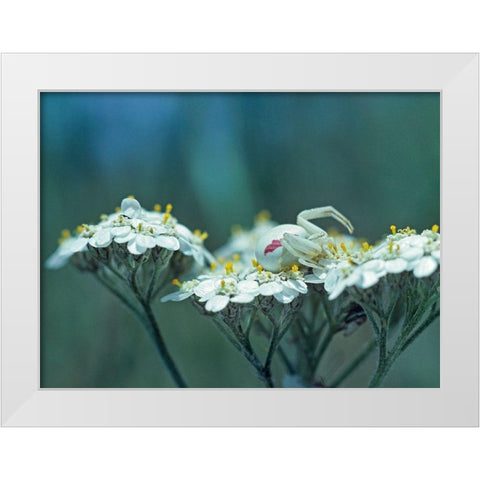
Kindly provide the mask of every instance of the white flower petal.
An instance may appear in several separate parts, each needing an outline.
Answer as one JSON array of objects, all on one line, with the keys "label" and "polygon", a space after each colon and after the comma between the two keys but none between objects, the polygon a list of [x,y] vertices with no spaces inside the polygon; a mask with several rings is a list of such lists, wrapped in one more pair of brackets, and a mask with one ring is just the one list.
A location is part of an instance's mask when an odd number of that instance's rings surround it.
[{"label": "white flower petal", "polygon": [[436,250],[438,251],[433,251],[432,250],[431,255],[439,264],[440,262],[440,250]]},{"label": "white flower petal", "polygon": [[126,198],[122,200],[121,205],[121,209],[123,214],[131,218],[135,218],[139,216],[141,212],[141,207],[140,203],[136,200],[131,198]]},{"label": "white flower petal", "polygon": [[397,259],[385,261],[385,265],[386,271],[389,273],[400,273],[406,270],[408,266],[408,262],[405,259],[401,258],[395,258]]},{"label": "white flower petal", "polygon": [[414,235],[409,237],[408,237],[410,241],[409,240],[409,244],[412,248],[413,247],[423,248],[428,241],[428,239],[422,236],[418,235]]},{"label": "white flower petal", "polygon": [[137,239],[138,235],[137,235],[128,242],[127,249],[128,247],[129,252],[135,255],[143,254],[147,249],[145,246],[142,246],[138,244]]},{"label": "white flower petal", "polygon": [[230,301],[236,303],[249,303],[253,301],[255,299],[255,295],[251,293],[239,293],[239,294],[231,298]]},{"label": "white flower petal", "polygon": [[426,277],[432,274],[436,270],[438,263],[430,256],[425,256],[418,262],[413,271],[414,275],[418,278]]},{"label": "white flower petal", "polygon": [[206,297],[211,298],[209,297],[216,293],[216,289],[215,280],[213,279],[209,279],[201,282],[195,287],[194,292],[196,296],[204,298]]},{"label": "white flower petal", "polygon": [[284,289],[280,292],[274,294],[274,298],[281,303],[286,304],[290,303],[299,295],[296,291],[288,289]]},{"label": "white flower petal", "polygon": [[171,293],[161,298],[161,302],[174,301],[178,302],[188,298],[193,295],[193,291],[187,292],[182,292],[180,289],[179,291]]},{"label": "white flower petal", "polygon": [[356,283],[356,285],[363,289],[369,288],[377,283],[380,277],[379,275],[374,272],[370,271],[364,271],[366,272],[362,272],[362,274],[360,278]]},{"label": "white flower petal", "polygon": [[307,285],[301,280],[294,280],[290,279],[284,282],[284,283],[287,287],[300,293],[305,294],[307,293],[308,289]]},{"label": "white flower petal", "polygon": [[136,242],[140,249],[141,248],[147,248],[145,249],[153,248],[156,244],[155,238],[151,236],[142,234],[137,234],[136,238]]},{"label": "white flower petal", "polygon": [[252,293],[257,292],[259,286],[257,282],[252,280],[243,280],[239,282],[238,281],[237,287],[240,293]]},{"label": "white flower petal", "polygon": [[318,277],[321,281],[325,281],[328,272],[323,269],[317,268],[313,268],[313,274]]},{"label": "white flower petal", "polygon": [[112,241],[112,235],[110,229],[99,229],[90,240],[89,243],[92,246],[96,248],[104,248],[110,245]]},{"label": "white flower petal", "polygon": [[206,304],[205,307],[206,310],[212,312],[218,312],[220,311],[228,305],[229,301],[229,297],[225,295],[215,295],[215,296],[209,299]]},{"label": "white flower petal", "polygon": [[362,265],[361,267],[363,271],[369,271],[381,273],[385,270],[385,263],[383,260],[379,259],[374,259],[376,260],[371,260]]},{"label": "white flower petal", "polygon": [[282,292],[283,288],[281,284],[276,282],[270,282],[262,284],[261,284],[258,289],[259,293],[262,295],[267,296],[274,295],[278,294]]},{"label": "white flower petal", "polygon": [[311,274],[308,274],[304,276],[304,281],[307,283],[315,284],[319,284],[324,283],[324,280],[321,279],[315,275]]},{"label": "white flower petal", "polygon": [[89,242],[89,238],[85,237],[78,237],[71,241],[68,246],[69,246],[69,250],[74,253],[79,252],[85,250],[86,246]]},{"label": "white flower petal", "polygon": [[134,238],[135,238],[136,234],[132,231],[130,230],[127,234],[119,236],[115,236],[114,241],[117,243],[124,243],[128,242]]},{"label": "white flower petal", "polygon": [[347,286],[345,281],[343,280],[344,281],[339,281],[335,287],[330,293],[328,298],[329,300],[333,300],[337,298],[344,290],[346,286]]},{"label": "white flower petal", "polygon": [[178,239],[172,236],[163,235],[159,235],[161,236],[156,237],[154,241],[157,246],[173,251],[179,250],[180,246]]},{"label": "white flower petal", "polygon": [[115,227],[114,226],[111,230],[112,233],[114,237],[119,236],[125,236],[130,233],[131,229],[132,228],[128,225],[125,226]]},{"label": "white flower petal", "polygon": [[410,262],[414,261],[418,259],[423,256],[424,253],[423,248],[415,247],[410,247],[403,249],[402,247],[401,252],[401,257]]},{"label": "white flower petal", "polygon": [[60,247],[46,260],[45,266],[50,269],[56,269],[60,268],[65,265],[73,254],[73,252],[68,251],[64,250],[62,251]]},{"label": "white flower petal", "polygon": [[191,256],[194,254],[194,250],[192,245],[184,239],[181,237],[177,240],[179,240],[180,250],[183,254],[187,256]]},{"label": "white flower petal", "polygon": [[184,239],[189,242],[192,238],[193,234],[187,227],[181,224],[176,224],[175,227],[175,231],[178,235]]},{"label": "white flower petal", "polygon": [[340,272],[336,270],[331,270],[327,275],[324,283],[324,287],[327,292],[332,292],[340,281],[341,280],[341,276]]}]

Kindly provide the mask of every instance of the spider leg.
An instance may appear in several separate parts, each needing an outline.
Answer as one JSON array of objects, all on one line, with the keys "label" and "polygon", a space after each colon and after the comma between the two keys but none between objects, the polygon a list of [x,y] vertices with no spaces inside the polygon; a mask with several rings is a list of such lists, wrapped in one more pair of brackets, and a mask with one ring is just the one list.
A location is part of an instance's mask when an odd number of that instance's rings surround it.
[{"label": "spider leg", "polygon": [[299,213],[297,217],[297,224],[306,230],[311,233],[317,233],[323,235],[325,234],[324,230],[309,221],[312,220],[322,218],[332,218],[347,228],[350,234],[353,232],[353,226],[349,220],[332,206],[324,206],[326,207],[321,207],[305,210]]}]

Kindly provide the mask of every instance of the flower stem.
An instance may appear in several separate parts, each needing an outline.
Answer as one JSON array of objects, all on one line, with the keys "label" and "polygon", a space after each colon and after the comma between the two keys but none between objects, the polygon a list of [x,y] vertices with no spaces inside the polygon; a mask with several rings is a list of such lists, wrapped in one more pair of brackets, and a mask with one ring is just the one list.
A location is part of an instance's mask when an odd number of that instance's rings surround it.
[{"label": "flower stem", "polygon": [[128,307],[137,315],[146,329],[152,339],[161,358],[171,377],[177,386],[185,389],[187,386],[167,348],[164,341],[149,302],[141,294],[137,286],[135,279],[136,269],[129,283],[142,309],[138,308],[119,290],[99,274],[96,275],[97,279],[122,301]]},{"label": "flower stem", "polygon": [[412,328],[411,328],[406,332],[400,335],[394,345],[390,353],[386,357],[383,363],[378,365],[377,370],[369,385],[369,388],[374,388],[379,387],[382,383],[393,364],[400,355],[432,322],[438,318],[438,311],[432,311],[425,321],[411,334]]},{"label": "flower stem", "polygon": [[172,379],[179,388],[187,388],[188,386],[179,371],[174,361],[167,348],[159,328],[152,310],[148,303],[142,303],[145,314],[145,318],[142,318],[143,322],[142,322],[150,335],[165,366]]}]

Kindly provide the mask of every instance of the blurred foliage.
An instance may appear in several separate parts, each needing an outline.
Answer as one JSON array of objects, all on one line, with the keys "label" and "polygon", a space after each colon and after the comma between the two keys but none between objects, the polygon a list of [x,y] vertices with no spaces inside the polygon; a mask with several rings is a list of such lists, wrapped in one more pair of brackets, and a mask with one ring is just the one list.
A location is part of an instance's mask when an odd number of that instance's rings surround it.
[{"label": "blurred foliage", "polygon": [[[305,208],[332,204],[353,222],[356,235],[374,241],[387,232],[390,224],[414,227],[420,230],[440,221],[440,98],[438,93],[41,93],[41,387],[168,387],[172,385],[140,323],[108,292],[98,286],[93,278],[68,267],[58,271],[44,270],[44,261],[55,249],[60,230],[98,221],[99,214],[112,212],[124,197],[132,193],[149,210],[155,203],[175,205],[173,213],[186,226],[209,231],[207,247],[213,250],[225,242],[234,223],[249,227],[255,213],[267,207],[279,223],[295,223],[296,213]],[[164,304],[155,308],[165,337],[186,378],[193,387],[255,387],[260,386],[239,354],[226,342],[208,321],[187,304]],[[431,326],[401,358],[385,382],[385,386],[422,387],[439,386],[439,325]],[[327,378],[341,367],[349,353],[368,333],[359,332],[344,342],[338,342],[321,374]],[[350,381],[347,386],[363,386],[373,369],[373,358]]]}]

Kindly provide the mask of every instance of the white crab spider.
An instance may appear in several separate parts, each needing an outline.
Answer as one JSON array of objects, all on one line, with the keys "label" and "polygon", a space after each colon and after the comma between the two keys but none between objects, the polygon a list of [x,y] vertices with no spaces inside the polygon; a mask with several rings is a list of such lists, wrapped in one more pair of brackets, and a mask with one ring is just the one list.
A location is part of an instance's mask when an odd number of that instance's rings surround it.
[{"label": "white crab spider", "polygon": [[298,262],[298,258],[313,252],[321,253],[325,245],[329,243],[328,234],[321,228],[313,224],[310,220],[329,217],[334,219],[347,228],[350,234],[353,232],[353,226],[349,220],[332,206],[326,206],[305,210],[299,213],[297,217],[297,225],[289,224],[280,225],[272,229],[260,237],[257,243],[255,251],[256,261],[265,269],[275,273],[292,266]]}]

